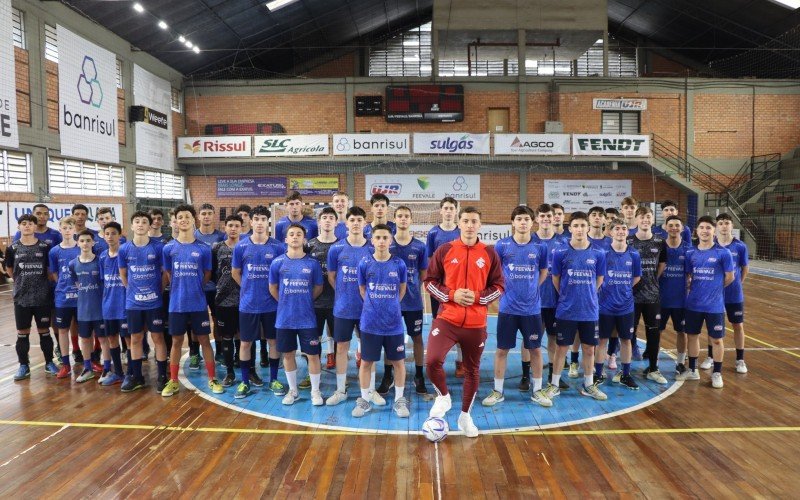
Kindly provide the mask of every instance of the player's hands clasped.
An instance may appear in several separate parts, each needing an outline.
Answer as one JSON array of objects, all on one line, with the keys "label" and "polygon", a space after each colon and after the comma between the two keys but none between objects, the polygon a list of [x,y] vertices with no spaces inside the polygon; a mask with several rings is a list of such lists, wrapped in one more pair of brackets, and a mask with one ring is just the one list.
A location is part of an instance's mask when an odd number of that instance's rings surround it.
[{"label": "player's hands clasped", "polygon": [[463,288],[461,289],[457,289],[454,294],[454,302],[462,306],[469,306],[474,304],[476,298],[475,294],[472,290]]}]

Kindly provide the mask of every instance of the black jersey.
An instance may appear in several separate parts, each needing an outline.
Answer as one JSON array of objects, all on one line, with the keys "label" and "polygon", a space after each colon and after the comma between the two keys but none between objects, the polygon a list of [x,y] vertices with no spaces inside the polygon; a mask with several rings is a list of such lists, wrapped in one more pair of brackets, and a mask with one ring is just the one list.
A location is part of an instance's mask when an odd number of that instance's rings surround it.
[{"label": "black jersey", "polygon": [[329,250],[336,241],[327,243],[325,242],[320,242],[318,238],[314,238],[308,242],[309,251],[309,255],[318,261],[322,267],[323,275],[323,291],[320,295],[314,302],[314,307],[318,309],[332,309],[334,305],[335,292],[328,280],[327,259]]},{"label": "black jersey", "polygon": [[233,249],[223,241],[215,243],[212,247],[212,268],[215,275],[216,285],[215,305],[218,307],[238,307],[240,296],[240,286],[232,277],[231,273]]},{"label": "black jersey", "polygon": [[15,304],[26,307],[35,307],[48,306],[51,301],[51,288],[48,278],[48,258],[49,246],[45,241],[37,240],[33,245],[24,245],[19,239],[8,246],[4,261],[4,267],[13,269],[14,284],[13,289],[13,299]]},{"label": "black jersey", "polygon": [[666,263],[667,253],[667,249],[665,239],[659,235],[654,234],[649,240],[640,240],[635,235],[629,236],[627,241],[630,246],[639,252],[641,259],[642,275],[640,281],[634,288],[634,303],[660,303],[660,292],[657,274],[659,263]]}]

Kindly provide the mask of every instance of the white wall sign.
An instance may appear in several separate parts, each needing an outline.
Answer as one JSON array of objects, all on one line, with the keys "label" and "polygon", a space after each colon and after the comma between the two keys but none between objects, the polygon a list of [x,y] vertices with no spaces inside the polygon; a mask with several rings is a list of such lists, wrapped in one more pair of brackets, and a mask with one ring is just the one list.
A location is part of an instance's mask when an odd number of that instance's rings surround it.
[{"label": "white wall sign", "polygon": [[13,46],[11,0],[0,0],[0,64],[6,69],[0,73],[0,147],[19,149],[19,140],[17,118],[16,91],[15,55]]},{"label": "white wall sign", "polygon": [[0,202],[0,238],[6,238],[10,237],[9,232],[8,207],[8,203],[4,202]]},{"label": "white wall sign", "polygon": [[333,155],[406,155],[410,153],[410,134],[333,134]]},{"label": "white wall sign", "polygon": [[[483,224],[479,232],[479,240],[488,245],[494,245],[501,239],[511,236],[511,232],[512,228],[510,224]],[[409,227],[413,237],[422,241],[426,241],[428,231],[431,229],[431,225],[413,224]]]},{"label": "white wall sign", "polygon": [[138,65],[133,65],[133,84],[134,104],[147,107],[145,121],[135,123],[136,164],[166,170],[174,170],[174,160],[172,136],[171,99],[171,86],[169,82],[146,71]]},{"label": "white wall sign", "polygon": [[[115,220],[124,228],[127,222],[123,220],[123,209],[121,204],[96,204],[84,203],[87,207],[89,211],[86,224],[88,228],[99,230],[99,225],[95,222],[97,210],[102,207],[110,207]],[[12,234],[16,233],[18,224],[16,222],[20,215],[33,213],[33,206],[40,202],[9,202],[8,207],[8,211],[7,225]],[[47,226],[58,230],[58,221],[65,216],[71,215],[73,204],[50,203],[46,203],[50,212],[50,217]]]},{"label": "white wall sign", "polygon": [[57,25],[59,57],[59,130],[61,154],[69,157],[82,158],[109,164],[119,164],[119,151],[117,126],[116,59],[114,54],[76,35],[61,25]]},{"label": "white wall sign", "polygon": [[414,133],[413,138],[413,152],[419,154],[465,154],[486,155],[490,154],[490,147],[489,134],[451,133]]},{"label": "white wall sign", "polygon": [[494,155],[570,155],[570,134],[494,134]]},{"label": "white wall sign", "polygon": [[328,134],[319,134],[317,135],[278,135],[254,136],[254,156],[282,157],[293,156],[324,156],[329,155]]},{"label": "white wall sign", "polygon": [[480,201],[480,175],[429,175],[388,174],[384,175],[365,175],[365,196],[368,201],[375,194],[384,194],[391,200],[416,201],[438,201],[447,196],[460,200]]},{"label": "white wall sign", "polygon": [[201,136],[197,137],[178,137],[177,141],[178,154],[178,158],[210,158],[233,157],[250,157],[252,152],[252,136]]},{"label": "white wall sign", "polygon": [[647,109],[647,99],[626,99],[622,98],[618,99],[594,98],[593,101],[593,109],[600,110],[638,111],[642,111]]},{"label": "white wall sign", "polygon": [[619,208],[624,197],[631,196],[632,188],[632,180],[583,180],[578,179],[574,180],[544,180],[544,202],[549,204],[558,203],[564,206],[565,212],[581,211],[586,212],[593,206],[600,206],[604,208]]},{"label": "white wall sign", "polygon": [[646,157],[650,155],[650,135],[598,134],[594,135],[572,134],[572,154],[576,156],[635,156]]}]

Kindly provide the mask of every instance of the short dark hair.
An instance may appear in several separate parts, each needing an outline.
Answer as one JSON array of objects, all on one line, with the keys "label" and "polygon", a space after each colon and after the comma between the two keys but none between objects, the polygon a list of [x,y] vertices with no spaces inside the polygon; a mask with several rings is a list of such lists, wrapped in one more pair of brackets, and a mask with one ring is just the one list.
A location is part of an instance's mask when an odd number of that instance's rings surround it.
[{"label": "short dark hair", "polygon": [[78,239],[82,236],[90,236],[94,241],[95,237],[95,233],[92,230],[88,229],[85,229],[78,233]]},{"label": "short dark hair", "polygon": [[107,223],[103,229],[103,233],[105,230],[110,228],[115,229],[117,230],[118,234],[122,235],[122,229],[121,225],[117,222],[116,221],[112,221],[108,223]]},{"label": "short dark hair", "polygon": [[719,214],[716,217],[716,221],[718,222],[721,220],[727,220],[733,222],[733,219],[729,213],[724,212]]},{"label": "short dark hair", "polygon": [[331,207],[330,206],[326,206],[321,210],[317,216],[317,218],[319,218],[324,215],[333,215],[334,217],[338,217],[338,215],[335,210]]},{"label": "short dark hair", "polygon": [[700,217],[697,221],[697,226],[698,226],[702,223],[707,223],[713,226],[716,226],[715,219],[708,215]]},{"label": "short dark hair", "polygon": [[204,203],[200,206],[200,210],[210,210],[214,211],[215,209],[213,205],[209,203]]},{"label": "short dark hair", "polygon": [[271,214],[270,210],[266,207],[262,205],[258,205],[251,210],[249,215],[252,218],[257,215],[262,216],[266,216],[268,220],[270,217],[271,219]]},{"label": "short dark hair", "polygon": [[193,218],[196,218],[196,212],[193,206],[188,204],[182,204],[177,206],[172,209],[172,214],[173,212],[176,217],[179,212],[188,212],[191,214]]},{"label": "short dark hair", "polygon": [[463,214],[477,214],[480,218],[482,214],[481,213],[476,207],[472,206],[467,206],[460,209],[458,215],[459,220]]},{"label": "short dark hair", "polygon": [[237,214],[241,212],[245,212],[249,215],[252,209],[250,205],[246,204],[241,204],[237,207],[236,212]]},{"label": "short dark hair", "polygon": [[89,211],[87,206],[83,204],[79,203],[72,206],[71,212],[73,213],[77,210],[84,210],[87,214],[88,216]]},{"label": "short dark hair", "polygon": [[605,214],[605,209],[602,207],[598,206],[594,206],[589,209],[588,214],[590,215],[594,213],[599,213],[604,216]]},{"label": "short dark hair", "polygon": [[[150,213],[151,217],[157,215],[161,215],[163,219],[164,214],[163,210],[159,208],[152,208],[151,210],[150,208],[149,215]],[[152,218],[151,221],[152,223]]]},{"label": "short dark hair", "polygon": [[285,200],[288,204],[289,201],[297,200],[302,201],[302,195],[297,191],[292,191],[291,193],[286,196]]},{"label": "short dark hair", "polygon": [[673,215],[666,218],[665,223],[668,223],[675,220],[680,221],[682,225],[683,223],[682,219],[678,216]]},{"label": "short dark hair", "polygon": [[551,212],[553,211],[553,207],[549,204],[545,203],[543,203],[538,206],[536,210],[537,214],[540,213],[546,213]]},{"label": "short dark hair", "polygon": [[608,208],[604,211],[606,215],[610,214],[615,216],[619,216],[620,214],[619,210],[618,210],[615,208]]},{"label": "short dark hair", "polygon": [[235,213],[227,216],[225,220],[225,224],[230,221],[237,221],[241,224],[243,224],[243,220],[242,217]]},{"label": "short dark hair", "polygon": [[34,211],[38,208],[41,207],[47,209],[49,212],[49,207],[46,205],[42,203],[37,203],[32,207],[32,211]]},{"label": "short dark hair", "polygon": [[396,215],[398,211],[403,210],[408,211],[410,215],[414,216],[412,211],[411,208],[406,205],[401,205],[397,207],[396,207],[394,211],[394,212]]},{"label": "short dark hair", "polygon": [[552,210],[554,211],[557,209],[559,209],[565,212],[564,207],[560,204],[556,203],[552,203],[554,204],[551,204]]},{"label": "short dark hair", "polygon": [[21,223],[26,221],[31,222],[35,224],[38,224],[38,219],[31,213],[26,213],[28,214],[23,214],[19,216],[17,220],[18,224],[22,224]]},{"label": "short dark hair", "polygon": [[98,216],[107,213],[112,215],[113,217],[113,212],[111,208],[112,207],[103,206],[105,207],[102,207],[98,208],[95,215]]},{"label": "short dark hair", "polygon": [[307,233],[307,231],[305,227],[301,224],[297,223],[293,223],[288,226],[284,235],[288,235],[288,231],[293,228],[298,228],[302,230],[304,236],[304,238]]},{"label": "short dark hair", "polygon": [[576,211],[571,214],[570,219],[570,226],[573,221],[579,220],[583,220],[587,222],[588,225],[588,215],[585,213],[580,211]]},{"label": "short dark hair", "polygon": [[388,231],[391,237],[392,232],[390,227],[388,225],[384,224],[376,224],[372,229],[372,235],[374,235],[376,231],[383,230]]},{"label": "short dark hair", "polygon": [[670,200],[664,200],[661,204],[661,208],[662,210],[668,207],[675,207],[677,210],[677,205],[674,201]]},{"label": "short dark hair", "polygon": [[513,209],[511,213],[511,220],[513,221],[517,215],[527,215],[533,218],[532,211],[530,208],[524,205],[519,205]]},{"label": "short dark hair", "polygon": [[387,205],[387,207],[390,203],[390,202],[389,198],[385,195],[381,193],[378,193],[371,196],[370,201],[370,206],[371,206],[380,201],[384,201]]},{"label": "short dark hair", "polygon": [[139,211],[134,212],[130,218],[130,222],[132,223],[135,218],[143,217],[147,219],[150,225],[151,223],[152,225],[152,216],[146,212],[141,210],[137,210]]},{"label": "short dark hair", "polygon": [[442,208],[445,203],[449,203],[453,204],[457,209],[458,205],[458,201],[454,198],[449,196],[445,196],[440,202],[440,208]]},{"label": "short dark hair", "polygon": [[366,218],[366,212],[360,207],[356,206],[352,206],[347,210],[345,218],[347,219],[351,216],[361,217]]}]

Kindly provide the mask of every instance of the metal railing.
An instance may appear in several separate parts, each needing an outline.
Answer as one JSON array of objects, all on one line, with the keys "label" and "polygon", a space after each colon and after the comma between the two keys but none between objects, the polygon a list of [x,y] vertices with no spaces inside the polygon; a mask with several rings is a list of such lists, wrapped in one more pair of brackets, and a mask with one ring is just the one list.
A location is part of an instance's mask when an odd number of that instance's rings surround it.
[{"label": "metal railing", "polygon": [[705,192],[722,193],[726,192],[730,177],[717,170],[690,154],[682,148],[656,134],[652,134],[652,153],[654,159],[660,161],[683,178],[700,186]]},{"label": "metal railing", "polygon": [[735,198],[744,203],[758,193],[780,178],[781,153],[773,153],[771,154],[753,156],[749,158],[735,175],[729,184],[727,190]]}]

